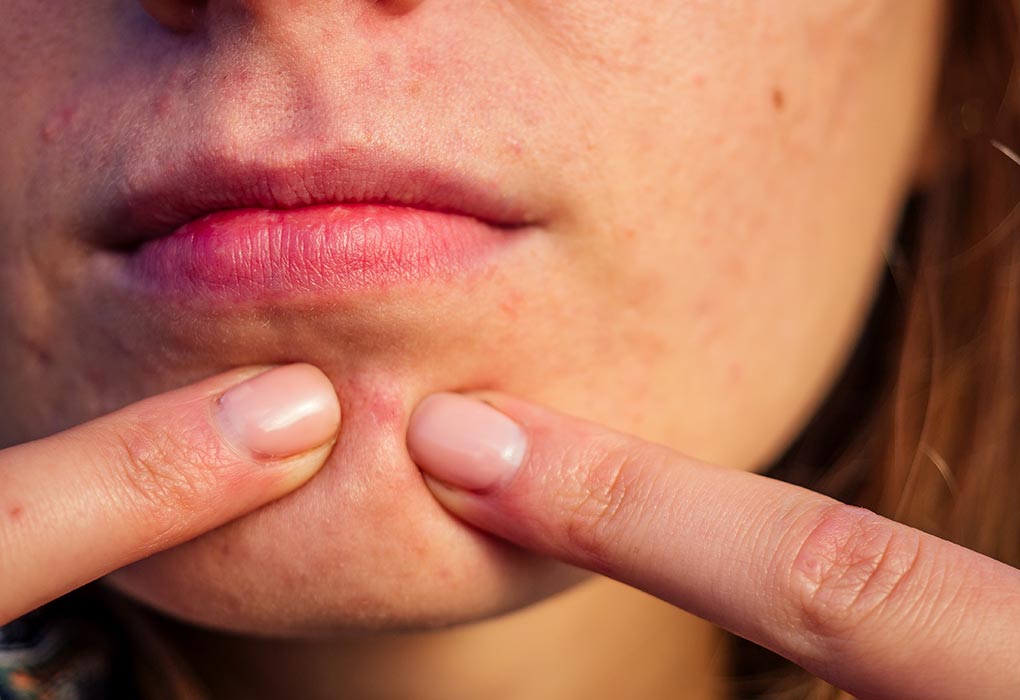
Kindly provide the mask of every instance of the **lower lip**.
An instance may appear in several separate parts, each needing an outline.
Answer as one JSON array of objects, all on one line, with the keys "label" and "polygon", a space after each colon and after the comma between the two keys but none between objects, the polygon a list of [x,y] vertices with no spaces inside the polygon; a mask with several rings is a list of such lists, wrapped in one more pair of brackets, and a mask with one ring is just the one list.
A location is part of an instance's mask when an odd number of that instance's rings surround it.
[{"label": "lower lip", "polygon": [[186,298],[190,303],[202,298],[263,301],[291,297],[332,296],[402,284],[412,284],[439,277],[451,277],[463,272],[506,244],[516,229],[494,226],[468,216],[396,206],[378,205],[320,205],[290,210],[245,209],[217,212],[182,226],[169,236],[149,241],[124,257],[122,271],[131,283],[163,296]]}]

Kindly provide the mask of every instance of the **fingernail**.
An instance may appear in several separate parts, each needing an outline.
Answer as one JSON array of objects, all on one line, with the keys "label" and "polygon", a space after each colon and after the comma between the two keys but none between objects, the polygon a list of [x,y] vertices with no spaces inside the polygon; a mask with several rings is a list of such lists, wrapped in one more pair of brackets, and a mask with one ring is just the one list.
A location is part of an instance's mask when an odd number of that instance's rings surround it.
[{"label": "fingernail", "polygon": [[339,402],[331,382],[320,370],[308,364],[296,364],[273,369],[258,375],[230,389],[219,398],[214,411],[222,433],[235,447],[261,457],[280,458],[296,455],[321,446],[335,436],[340,418]]},{"label": "fingernail", "polygon": [[478,491],[489,489],[509,479],[522,463],[527,449],[527,437],[524,431],[510,418],[483,402],[463,395],[448,393],[438,393],[429,396],[420,403],[411,416],[407,439],[409,453],[418,466],[431,475],[451,486]]}]

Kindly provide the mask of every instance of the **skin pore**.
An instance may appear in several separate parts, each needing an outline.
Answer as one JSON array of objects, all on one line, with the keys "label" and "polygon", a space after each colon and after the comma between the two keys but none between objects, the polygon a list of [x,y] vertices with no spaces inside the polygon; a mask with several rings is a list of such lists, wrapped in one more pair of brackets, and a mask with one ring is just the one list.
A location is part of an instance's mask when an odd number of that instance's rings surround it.
[{"label": "skin pore", "polygon": [[[235,634],[181,627],[172,634],[217,688],[216,696],[292,696],[616,697],[621,681],[659,698],[663,687],[685,687],[691,697],[715,697],[724,659],[718,636],[708,625],[634,591],[522,553],[463,525],[434,502],[403,444],[409,412],[432,391],[492,388],[520,395],[735,469],[762,469],[787,445],[825,395],[858,335],[902,201],[921,159],[939,50],[940,3],[935,0],[800,0],[778,4],[671,2],[634,7],[609,0],[574,2],[437,0],[411,3],[211,1],[184,32],[173,32],[133,3],[12,0],[0,8],[1,103],[0,118],[0,232],[9,253],[0,262],[0,366],[7,388],[0,396],[0,444],[12,445],[54,432],[136,400],[238,365],[305,360],[323,369],[336,386],[344,416],[337,449],[309,485],[256,513],[108,577],[109,585],[180,620]],[[94,240],[125,193],[143,189],[195,149],[244,162],[286,163],[358,148],[457,172],[520,206],[533,226],[491,264],[469,275],[352,295],[332,304],[281,299],[274,303],[166,305],[124,294],[108,275],[109,252]]]}]

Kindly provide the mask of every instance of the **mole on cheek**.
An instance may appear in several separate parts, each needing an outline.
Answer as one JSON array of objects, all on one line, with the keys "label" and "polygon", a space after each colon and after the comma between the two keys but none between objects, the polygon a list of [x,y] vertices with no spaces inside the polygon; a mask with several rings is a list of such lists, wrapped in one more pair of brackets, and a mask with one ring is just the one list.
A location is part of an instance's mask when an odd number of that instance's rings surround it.
[{"label": "mole on cheek", "polygon": [[786,100],[785,95],[782,89],[778,87],[774,87],[771,94],[771,99],[774,110],[780,112],[784,110]]}]

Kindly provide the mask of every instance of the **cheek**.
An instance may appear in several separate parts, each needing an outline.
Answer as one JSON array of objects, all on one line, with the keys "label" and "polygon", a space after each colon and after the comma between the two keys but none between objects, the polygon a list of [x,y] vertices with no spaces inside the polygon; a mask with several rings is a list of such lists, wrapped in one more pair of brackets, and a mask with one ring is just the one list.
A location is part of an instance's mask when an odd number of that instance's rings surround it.
[{"label": "cheek", "polygon": [[12,137],[12,130],[25,129],[39,124],[47,108],[56,102],[55,95],[88,68],[98,49],[106,43],[110,17],[93,3],[82,3],[71,0],[54,0],[42,3],[29,0],[5,0],[0,7],[0,64],[5,68],[0,74],[0,95],[6,96],[0,109],[0,139],[7,140]]},{"label": "cheek", "polygon": [[[603,388],[618,399],[615,413],[648,435],[709,460],[746,468],[762,466],[782,448],[821,400],[853,345],[870,304],[912,167],[913,154],[924,127],[937,53],[934,3],[869,2],[837,2],[750,6],[742,12],[721,13],[712,5],[690,4],[676,10],[685,20],[684,41],[669,41],[670,22],[651,24],[647,43],[661,53],[636,67],[623,59],[602,66],[605,79],[589,98],[600,106],[586,122],[590,141],[599,144],[599,163],[585,183],[585,209],[565,281],[592,322],[574,321],[601,351],[589,359],[596,366],[613,368]],[[641,410],[662,413],[661,421],[640,416]]]}]

